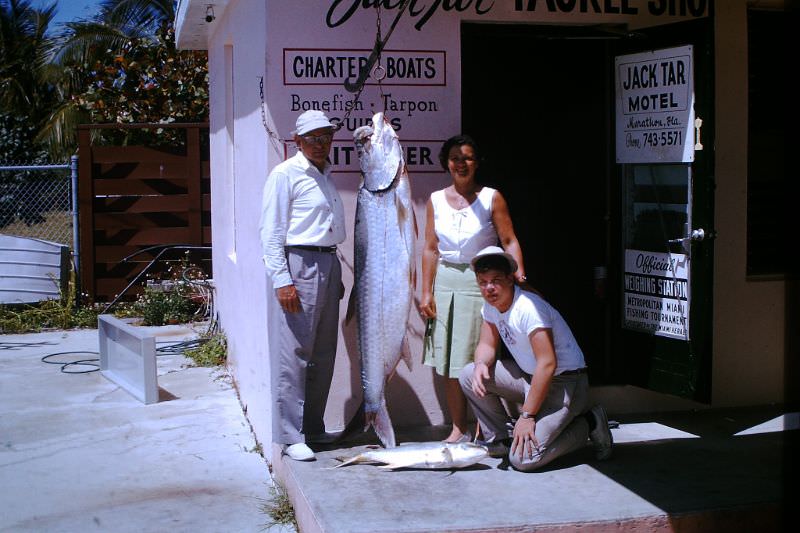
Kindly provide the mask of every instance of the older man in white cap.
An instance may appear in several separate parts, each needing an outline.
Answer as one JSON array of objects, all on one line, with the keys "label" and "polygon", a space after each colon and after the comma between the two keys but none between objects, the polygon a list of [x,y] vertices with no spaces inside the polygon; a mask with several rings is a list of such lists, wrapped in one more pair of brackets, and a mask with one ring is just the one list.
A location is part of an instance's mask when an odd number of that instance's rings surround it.
[{"label": "older man in white cap", "polygon": [[275,408],[273,430],[275,442],[282,444],[286,455],[295,460],[314,460],[314,453],[305,443],[327,439],[323,418],[333,374],[337,340],[339,303],[344,291],[341,279],[341,267],[337,254],[337,245],[345,240],[344,212],[341,199],[331,179],[331,168],[328,159],[335,127],[323,112],[310,109],[297,118],[294,139],[299,149],[297,154],[276,166],[265,181],[260,232],[267,273],[281,309],[279,316],[279,353],[273,356]]},{"label": "older man in white cap", "polygon": [[[597,459],[607,459],[611,454],[613,441],[604,409],[598,405],[588,410],[588,378],[583,354],[566,322],[552,306],[538,295],[517,287],[513,274],[518,267],[514,258],[497,246],[490,246],[480,251],[471,262],[484,302],[480,335],[473,362],[464,367],[460,375],[460,383],[479,422],[493,456],[508,454],[510,464],[519,471],[533,471],[565,454],[583,447],[591,440],[594,445]],[[501,339],[513,357],[498,360],[496,355]],[[502,399],[509,405],[522,407],[515,422],[506,411]]]}]

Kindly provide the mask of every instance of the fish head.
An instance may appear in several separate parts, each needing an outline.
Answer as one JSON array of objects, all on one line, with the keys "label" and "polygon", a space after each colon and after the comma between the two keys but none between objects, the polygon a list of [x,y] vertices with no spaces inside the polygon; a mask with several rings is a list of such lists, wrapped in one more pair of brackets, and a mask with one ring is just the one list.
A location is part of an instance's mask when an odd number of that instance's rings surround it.
[{"label": "fish head", "polygon": [[448,443],[447,445],[454,464],[461,467],[471,465],[476,463],[488,456],[488,447],[470,442],[463,442],[461,443]]},{"label": "fish head", "polygon": [[373,129],[372,126],[366,125],[358,128],[353,132],[354,142],[358,145],[364,146],[370,142],[370,139],[373,133]]},{"label": "fish head", "polygon": [[382,191],[389,188],[403,167],[403,155],[399,140],[391,124],[381,111],[372,117],[372,127],[366,126],[354,130],[354,139],[364,180],[364,187],[373,192]]}]

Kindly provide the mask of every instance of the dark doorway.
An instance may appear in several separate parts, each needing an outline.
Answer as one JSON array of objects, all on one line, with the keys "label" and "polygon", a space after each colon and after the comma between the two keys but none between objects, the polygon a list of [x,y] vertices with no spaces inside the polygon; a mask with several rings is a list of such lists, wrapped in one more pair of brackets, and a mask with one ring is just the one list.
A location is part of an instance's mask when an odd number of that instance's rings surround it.
[{"label": "dark doorway", "polygon": [[538,26],[463,24],[462,29],[462,103],[463,131],[476,139],[484,157],[479,179],[501,191],[508,203],[518,238],[522,244],[529,281],[560,311],[573,330],[589,364],[593,385],[610,381],[611,366],[608,344],[612,310],[610,287],[604,295],[595,279],[598,266],[608,268],[607,279],[616,279],[610,236],[610,201],[616,201],[616,192],[609,198],[613,137],[610,123],[612,106],[609,54],[606,40],[600,35],[592,35],[578,28],[570,35],[570,29]]}]

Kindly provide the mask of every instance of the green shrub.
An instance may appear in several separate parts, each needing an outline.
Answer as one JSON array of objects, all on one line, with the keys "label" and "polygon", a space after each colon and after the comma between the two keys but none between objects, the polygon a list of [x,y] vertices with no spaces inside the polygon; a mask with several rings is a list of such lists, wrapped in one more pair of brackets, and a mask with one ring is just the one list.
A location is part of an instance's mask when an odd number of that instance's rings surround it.
[{"label": "green shrub", "polygon": [[277,525],[286,525],[291,526],[297,529],[298,525],[296,519],[295,511],[285,488],[280,483],[275,483],[270,489],[270,498],[261,505],[262,511],[269,516],[270,522],[264,525],[264,530]]},{"label": "green shrub", "polygon": [[185,282],[177,282],[170,287],[158,286],[147,286],[133,305],[133,311],[136,316],[141,316],[143,320],[142,325],[151,326],[161,326],[167,324],[175,324],[191,322],[199,307],[192,297],[191,291]]},{"label": "green shrub", "polygon": [[185,356],[193,360],[197,366],[206,367],[219,366],[225,364],[227,357],[227,341],[224,333],[216,333],[202,338],[203,342],[196,348],[189,349],[184,352]]},{"label": "green shrub", "polygon": [[61,293],[58,299],[45,300],[36,304],[0,305],[0,334],[10,334],[37,332],[48,329],[97,328],[97,316],[101,310],[100,306],[92,304],[77,305],[74,278],[74,273],[70,278],[67,291]]}]

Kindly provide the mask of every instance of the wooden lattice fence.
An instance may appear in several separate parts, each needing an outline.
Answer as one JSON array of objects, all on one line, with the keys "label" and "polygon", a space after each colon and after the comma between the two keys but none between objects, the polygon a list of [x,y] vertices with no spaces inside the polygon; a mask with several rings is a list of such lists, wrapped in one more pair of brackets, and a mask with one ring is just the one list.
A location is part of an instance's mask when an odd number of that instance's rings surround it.
[{"label": "wooden lattice fence", "polygon": [[124,128],[180,128],[185,130],[185,147],[167,149],[145,146],[93,146],[90,139],[92,129],[120,128],[119,125],[85,125],[79,127],[79,182],[78,186],[82,289],[96,302],[111,301],[139,274],[158,253],[157,249],[137,255],[134,260],[124,261],[131,254],[154,246],[173,245],[211,246],[210,177],[207,123],[187,124],[129,125]]}]

